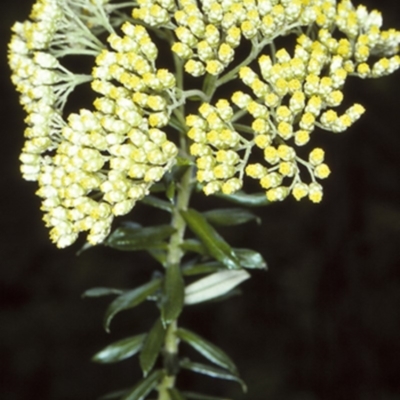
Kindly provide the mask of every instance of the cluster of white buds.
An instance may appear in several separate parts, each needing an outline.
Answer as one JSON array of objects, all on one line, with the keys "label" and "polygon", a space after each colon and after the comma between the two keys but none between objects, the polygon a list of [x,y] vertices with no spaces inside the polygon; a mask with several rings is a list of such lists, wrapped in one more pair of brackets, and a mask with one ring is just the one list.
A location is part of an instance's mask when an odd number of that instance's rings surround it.
[{"label": "cluster of white buds", "polygon": [[[319,181],[331,174],[322,148],[313,146],[311,137],[316,128],[339,133],[350,127],[365,111],[359,103],[344,110],[336,110],[343,102],[343,90],[347,77],[375,78],[392,73],[400,67],[399,47],[400,32],[393,29],[382,30],[382,17],[378,11],[369,12],[363,5],[355,7],[350,0],[138,0],[134,2],[114,2],[110,0],[37,0],[28,21],[15,24],[9,48],[9,63],[12,70],[12,80],[21,95],[21,102],[27,114],[26,141],[21,157],[23,178],[39,181],[38,195],[43,198],[42,208],[54,242],[62,248],[75,241],[80,231],[88,231],[89,243],[98,244],[108,235],[113,217],[128,213],[136,202],[148,194],[150,189],[176,161],[178,150],[166,133],[175,129],[191,139],[190,153],[197,167],[197,179],[207,195],[219,192],[229,195],[242,188],[245,175],[258,180],[270,201],[284,200],[291,193],[297,201],[306,196],[313,202],[321,202],[323,191]],[[77,110],[67,117],[64,110],[69,96],[76,86],[86,82],[99,95],[91,109]],[[95,60],[91,75],[74,74],[63,65],[63,56],[91,56]],[[157,67],[156,62],[162,41],[170,52],[163,65],[173,60],[176,71]],[[282,35],[297,38],[294,50],[275,49],[274,40]],[[200,99],[204,102],[189,109],[192,114],[188,115],[185,103]],[[203,80],[202,91],[198,81]]]},{"label": "cluster of white buds", "polygon": [[197,158],[196,162],[198,170],[197,173],[197,179],[200,183],[204,183],[203,190],[208,195],[216,192],[221,191],[225,194],[231,194],[242,188],[242,181],[236,176],[240,173],[241,159],[237,151],[246,147],[246,142],[235,129],[231,121],[233,114],[233,109],[226,100],[220,100],[214,107],[205,102],[199,109],[199,115],[189,115],[186,119],[186,123],[190,128],[187,134],[194,142],[191,146],[190,150],[191,154]]},{"label": "cluster of white buds", "polygon": [[[149,193],[149,189],[175,163],[177,148],[160,128],[167,126],[170,117],[169,92],[175,85],[175,77],[166,70],[156,68],[157,49],[144,27],[125,23],[122,27],[123,37],[118,36],[108,21],[103,8],[105,2],[82,0],[74,2],[49,0],[39,0],[34,6],[29,21],[14,24],[12,39],[9,46],[9,63],[13,72],[12,80],[21,94],[21,102],[28,114],[25,134],[27,138],[20,158],[22,162],[21,170],[25,179],[38,181],[40,187],[37,193],[43,200],[41,209],[45,212],[44,220],[51,229],[50,237],[61,248],[74,242],[81,231],[88,231],[88,241],[93,244],[101,243],[109,233],[113,217],[128,213],[137,201]],[[69,95],[77,84],[90,81],[93,90],[102,95],[94,101],[94,111],[83,109],[64,118],[64,107]],[[73,74],[61,64],[61,58],[69,54],[90,55],[95,57],[95,67],[90,75]],[[109,31],[108,40],[110,50],[93,34]]]},{"label": "cluster of white buds", "polygon": [[[317,180],[327,178],[330,173],[328,165],[323,162],[323,150],[311,147],[307,153],[309,157],[305,159],[297,154],[296,147],[308,147],[312,133],[317,128],[334,132],[346,131],[364,112],[364,108],[356,103],[340,115],[333,109],[342,105],[344,84],[348,76],[377,77],[394,72],[400,65],[400,58],[397,54],[400,41],[400,32],[393,30],[381,31],[382,18],[377,11],[368,12],[364,6],[354,7],[349,0],[338,3],[334,1],[288,2],[244,2],[247,8],[249,4],[266,12],[262,21],[269,21],[276,27],[293,20],[284,14],[292,10],[296,16],[296,25],[310,24],[311,15],[316,24],[306,33],[298,34],[293,56],[284,48],[264,55],[253,43],[253,50],[258,56],[257,64],[244,63],[237,68],[239,78],[249,91],[235,91],[230,99],[236,107],[230,107],[230,117],[221,120],[235,131],[235,140],[230,144],[224,143],[223,151],[229,151],[229,167],[224,169],[225,174],[216,175],[221,169],[216,160],[220,145],[216,144],[209,126],[199,122],[191,116],[187,118],[188,135],[195,143],[191,149],[191,154],[196,157],[199,170],[198,180],[208,182],[204,186],[204,193],[209,194],[221,190],[225,193],[231,192],[223,186],[234,176],[237,189],[243,186],[242,176],[246,175],[258,180],[270,201],[284,200],[290,193],[298,200],[307,196],[314,202],[320,202],[322,198],[322,187]],[[254,35],[259,43],[271,38],[259,24]],[[218,108],[206,103],[199,108],[199,114],[203,116],[205,109],[213,109],[218,115]],[[262,158],[261,162],[249,163],[250,152]],[[237,77],[229,72],[220,81],[227,82]],[[278,18],[276,13],[280,7],[286,11]],[[220,99],[216,104],[228,104],[228,99]],[[229,13],[225,10],[222,14],[222,22]],[[230,2],[232,11],[237,6],[236,2]],[[239,124],[243,117],[247,125]],[[303,176],[303,171],[308,172],[309,178]],[[339,33],[331,35],[335,28]],[[250,129],[248,121],[249,115],[251,119]],[[264,8],[267,3],[272,6]],[[220,178],[217,185],[216,176]]]}]

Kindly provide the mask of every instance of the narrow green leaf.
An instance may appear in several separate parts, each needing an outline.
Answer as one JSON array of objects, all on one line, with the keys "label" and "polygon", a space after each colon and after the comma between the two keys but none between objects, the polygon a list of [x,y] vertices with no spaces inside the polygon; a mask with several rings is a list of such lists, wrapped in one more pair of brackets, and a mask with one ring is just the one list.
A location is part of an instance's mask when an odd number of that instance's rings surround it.
[{"label": "narrow green leaf", "polygon": [[198,400],[230,400],[232,399],[218,397],[205,395],[203,394],[185,391],[186,392],[182,392],[185,396],[187,399]]},{"label": "narrow green leaf", "polygon": [[197,253],[202,255],[206,255],[209,253],[208,252],[204,245],[199,240],[193,239],[187,239],[181,244],[180,248],[186,252],[190,252]]},{"label": "narrow green leaf", "polygon": [[139,356],[140,365],[144,375],[146,377],[153,367],[161,350],[162,345],[164,341],[165,334],[165,330],[163,325],[161,319],[157,319],[153,326],[147,335],[144,341],[142,349]]},{"label": "narrow green leaf", "polygon": [[215,261],[211,261],[211,262],[196,264],[190,265],[185,266],[182,270],[183,275],[185,276],[189,276],[201,274],[212,273],[225,269],[224,265],[219,262]]},{"label": "narrow green leaf", "polygon": [[92,357],[92,361],[99,363],[112,363],[124,360],[136,354],[142,347],[146,334],[141,334],[122,339],[109,345],[97,353]]},{"label": "narrow green leaf", "polygon": [[177,336],[188,344],[210,361],[228,370],[233,374],[237,374],[237,368],[234,363],[228,355],[221,349],[215,345],[195,333],[183,328],[177,329]]},{"label": "narrow green leaf", "polygon": [[227,242],[223,239],[207,221],[203,215],[193,209],[190,209],[186,211],[180,211],[183,217],[190,228],[202,242],[207,249],[210,255],[223,264],[229,269],[240,269],[240,264],[238,259],[234,252]]},{"label": "narrow green leaf", "polygon": [[250,277],[249,273],[243,270],[223,270],[198,280],[186,287],[185,292],[185,304],[193,304],[203,302],[223,295],[234,288],[242,282]]},{"label": "narrow green leaf", "polygon": [[176,190],[176,185],[175,181],[170,181],[168,184],[165,192],[166,196],[170,202],[173,202],[175,196]]},{"label": "narrow green leaf", "polygon": [[161,314],[164,325],[168,324],[172,321],[178,318],[183,308],[185,292],[184,291],[184,283],[180,267],[178,264],[167,265],[166,276],[164,282],[163,300],[161,308]]},{"label": "narrow green leaf", "polygon": [[209,222],[215,225],[230,226],[243,224],[250,221],[254,220],[258,223],[260,223],[260,218],[250,211],[246,209],[242,208],[226,208],[222,209],[217,209],[203,212],[203,214]]},{"label": "narrow green leaf", "polygon": [[262,255],[254,250],[248,249],[235,248],[234,250],[238,257],[240,262],[240,265],[245,268],[252,269],[267,269],[267,265]]},{"label": "narrow green leaf", "polygon": [[141,200],[141,203],[169,212],[172,212],[173,206],[171,203],[151,195],[148,195]]},{"label": "narrow green leaf", "polygon": [[215,378],[236,381],[241,385],[243,392],[247,392],[247,387],[243,380],[236,375],[230,373],[218,368],[204,364],[191,362],[189,359],[183,359],[180,364],[182,368],[190,370],[194,372],[209,376]]},{"label": "narrow green leaf", "polygon": [[133,388],[127,388],[129,389],[124,389],[105,394],[106,395],[104,395],[97,399],[99,400],[110,400],[121,399],[121,397],[127,394]]},{"label": "narrow green leaf", "polygon": [[83,298],[90,297],[98,297],[110,295],[120,295],[124,293],[125,291],[120,289],[110,288],[100,287],[96,287],[98,288],[92,288],[85,291],[82,295]]},{"label": "narrow green leaf", "polygon": [[249,207],[257,207],[269,205],[271,203],[267,199],[265,193],[248,194],[241,191],[239,191],[231,195],[217,194],[217,196],[235,204],[244,206]]},{"label": "narrow green leaf", "polygon": [[174,229],[169,225],[160,225],[158,226],[146,227],[130,226],[117,228],[105,241],[105,245],[119,250],[128,251],[133,251],[160,248],[166,248],[166,243],[162,240],[169,238],[174,231]]},{"label": "narrow green leaf", "polygon": [[104,323],[104,327],[107,332],[109,332],[109,327],[112,320],[115,315],[121,311],[132,308],[143,302],[146,298],[154,293],[160,287],[161,283],[161,279],[155,279],[135,289],[126,292],[116,298],[108,307],[105,314]]},{"label": "narrow green leaf", "polygon": [[171,400],[186,400],[186,397],[182,395],[183,394],[176,389],[174,388],[172,389],[168,389],[168,393],[170,397]]},{"label": "narrow green leaf", "polygon": [[142,400],[154,389],[155,389],[159,382],[163,376],[162,370],[157,370],[152,373],[146,377],[133,387],[132,390],[127,393],[121,400]]}]

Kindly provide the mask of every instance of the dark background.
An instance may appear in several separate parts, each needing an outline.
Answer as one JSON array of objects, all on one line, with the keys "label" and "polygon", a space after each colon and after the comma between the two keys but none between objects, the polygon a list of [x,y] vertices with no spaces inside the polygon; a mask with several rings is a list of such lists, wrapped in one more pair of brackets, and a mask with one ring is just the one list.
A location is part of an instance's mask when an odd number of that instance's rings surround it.
[{"label": "dark background", "polygon": [[[399,72],[391,76],[374,81],[349,80],[347,91],[349,101],[360,101],[368,111],[348,132],[339,135],[318,133],[317,140],[325,149],[333,174],[324,184],[325,198],[319,206],[291,200],[258,210],[264,223],[260,226],[253,223],[222,232],[233,245],[255,248],[263,253],[269,265],[269,272],[253,272],[253,278],[242,284],[243,294],[224,303],[206,304],[185,309],[181,323],[223,347],[236,361],[250,391],[244,396],[236,384],[183,374],[180,386],[240,400],[391,400],[400,399],[400,189]],[[91,355],[112,341],[144,331],[150,327],[158,312],[150,303],[119,315],[113,323],[111,335],[106,334],[101,327],[102,316],[109,299],[83,300],[80,293],[93,286],[132,287],[146,281],[156,267],[150,257],[143,253],[122,253],[101,247],[76,255],[79,244],[65,250],[57,250],[50,242],[39,211],[39,199],[34,195],[36,184],[23,181],[20,176],[18,156],[23,142],[24,116],[9,80],[10,73],[6,64],[6,45],[10,36],[9,29],[14,20],[25,20],[32,1],[4,0],[0,3],[1,21],[1,77],[0,116],[1,120],[0,297],[0,398],[4,400],[59,400],[94,399],[105,392],[132,385],[141,376],[135,359],[112,365],[103,366],[89,362]],[[374,3],[384,14],[385,27],[400,27],[400,2],[380,0]],[[139,207],[131,217],[151,225],[155,217],[149,208]],[[201,200],[203,208],[226,205],[220,200]]]}]

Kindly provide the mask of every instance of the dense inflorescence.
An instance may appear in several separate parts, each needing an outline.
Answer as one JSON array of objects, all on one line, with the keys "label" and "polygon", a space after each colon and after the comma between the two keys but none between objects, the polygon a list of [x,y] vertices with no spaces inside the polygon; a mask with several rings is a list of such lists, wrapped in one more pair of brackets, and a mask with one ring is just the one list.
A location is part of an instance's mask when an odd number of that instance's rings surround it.
[{"label": "dense inflorescence", "polygon": [[[103,7],[99,2],[80,2],[87,7],[85,14],[76,2],[42,1],[36,2],[31,16],[32,22],[18,23],[13,26],[14,35],[10,44],[9,62],[13,72],[12,80],[21,94],[21,102],[28,114],[25,135],[27,139],[21,154],[22,172],[25,179],[38,181],[40,187],[37,193],[43,200],[42,209],[45,213],[44,220],[51,229],[51,238],[60,247],[68,246],[75,241],[80,231],[89,231],[88,241],[93,244],[101,242],[109,233],[113,217],[126,214],[132,209],[136,201],[147,195],[152,184],[160,179],[173,163],[177,154],[177,148],[161,129],[169,122],[168,97],[165,93],[175,86],[175,78],[169,71],[155,68],[155,60],[158,53],[145,28],[126,23],[122,26],[123,38],[117,35],[106,23],[103,30],[112,30],[108,38],[109,50],[88,29],[89,21],[97,21],[101,28],[102,20],[95,17]],[[92,89],[101,95],[94,102],[94,111],[83,109],[64,118],[63,111],[68,95],[79,83],[91,81]],[[61,65],[58,58],[66,54],[83,54],[87,53],[96,56],[92,75],[84,76],[74,74]],[[73,42],[74,27],[77,33],[77,43]]]},{"label": "dense inflorescence", "polygon": [[[21,156],[21,170],[25,179],[38,182],[45,222],[51,229],[51,238],[61,248],[75,242],[80,231],[88,231],[88,241],[93,244],[100,243],[108,235],[114,216],[125,215],[176,162],[178,138],[169,137],[174,130],[184,131],[191,142],[190,155],[197,168],[197,180],[206,195],[221,192],[228,195],[242,189],[245,176],[258,180],[270,201],[284,200],[290,193],[297,201],[306,196],[313,202],[321,202],[323,190],[319,181],[330,175],[323,148],[311,146],[315,128],[338,133],[348,129],[365,111],[359,103],[343,109],[344,85],[348,77],[377,78],[393,72],[400,67],[398,52],[400,32],[393,29],[382,30],[382,17],[378,11],[369,11],[362,5],[356,7],[348,0],[202,0],[139,0],[135,3],[117,3],[107,0],[39,0],[34,4],[29,20],[13,25],[13,34],[9,47],[9,64],[12,70],[12,80],[21,95],[20,100],[27,114],[26,140]],[[65,108],[69,95],[77,86],[89,82],[97,97],[92,106],[66,115]],[[65,56],[93,57],[94,65],[90,75],[76,74],[62,65]],[[159,52],[169,50],[176,70],[156,67]],[[274,40],[284,36],[295,41],[294,49],[275,48]],[[194,100],[189,115],[185,110],[185,104]],[[166,41],[167,50],[158,47],[158,41]],[[203,90],[197,82],[204,81]]]}]

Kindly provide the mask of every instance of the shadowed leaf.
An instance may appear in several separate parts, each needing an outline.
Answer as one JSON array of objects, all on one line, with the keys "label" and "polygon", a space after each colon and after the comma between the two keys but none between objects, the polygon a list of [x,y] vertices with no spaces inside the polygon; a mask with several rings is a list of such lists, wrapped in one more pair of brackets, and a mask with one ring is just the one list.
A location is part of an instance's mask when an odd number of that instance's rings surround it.
[{"label": "shadowed leaf", "polygon": [[177,390],[178,389],[172,388],[174,389],[168,389],[168,393],[170,397],[171,400],[186,400],[186,397],[183,396],[182,393]]},{"label": "shadowed leaf", "polygon": [[198,393],[191,392],[185,391],[186,392],[182,392],[188,400],[192,399],[193,400],[233,400],[231,399],[226,398],[211,396]]},{"label": "shadowed leaf", "polygon": [[212,261],[206,263],[196,264],[185,266],[182,270],[183,275],[188,276],[200,274],[212,273],[215,272],[225,269],[224,265],[216,261]]},{"label": "shadowed leaf", "polygon": [[203,212],[203,214],[209,222],[215,225],[228,226],[239,225],[254,220],[258,223],[260,223],[260,218],[250,211],[246,209],[242,208],[225,208],[223,209],[217,209]]},{"label": "shadowed leaf", "polygon": [[265,193],[248,194],[241,191],[235,193],[230,195],[221,194],[217,194],[217,196],[235,204],[244,206],[249,207],[257,207],[269,205],[271,203],[267,199]]},{"label": "shadowed leaf", "polygon": [[178,318],[182,310],[184,302],[184,283],[180,267],[178,264],[172,264],[167,267],[166,275],[164,282],[163,300],[161,309],[161,313],[162,319],[164,324],[168,324],[172,321]]},{"label": "shadowed leaf", "polygon": [[183,328],[177,329],[177,336],[191,346],[210,361],[224,368],[228,369],[231,373],[236,374],[237,372],[237,368],[234,363],[228,355],[221,349],[195,333]]},{"label": "shadowed leaf", "polygon": [[240,264],[238,259],[231,247],[229,245],[216,231],[207,221],[204,216],[195,210],[191,209],[185,211],[181,211],[182,215],[192,232],[199,238],[206,248],[211,256],[222,263],[229,269],[240,269]]},{"label": "shadowed leaf", "polygon": [[160,248],[164,248],[167,246],[164,240],[170,237],[174,230],[170,225],[158,225],[160,226],[147,227],[129,226],[117,228],[107,239],[103,244],[116,249],[126,251],[133,251]]},{"label": "shadowed leaf", "polygon": [[108,400],[121,399],[121,397],[127,394],[133,388],[127,388],[129,389],[124,389],[111,392],[104,395],[97,399],[98,400]]},{"label": "shadowed leaf", "polygon": [[143,400],[152,390],[156,388],[157,385],[163,376],[163,372],[160,370],[156,370],[141,381],[131,389],[128,393],[123,396],[121,400]]},{"label": "shadowed leaf", "polygon": [[169,202],[160,199],[154,196],[150,195],[148,195],[141,200],[141,203],[160,209],[168,212],[172,212],[173,208],[173,205]]},{"label": "shadowed leaf", "polygon": [[100,287],[96,287],[98,288],[92,288],[85,291],[82,295],[83,298],[90,297],[98,297],[112,295],[120,295],[124,293],[125,291],[120,289],[110,288]]},{"label": "shadowed leaf", "polygon": [[191,362],[190,360],[186,359],[180,362],[181,367],[192,371],[198,373],[209,376],[215,378],[227,380],[231,380],[237,382],[241,385],[243,392],[247,392],[247,387],[243,380],[236,375],[230,373],[218,368],[204,364]]},{"label": "shadowed leaf", "polygon": [[139,356],[140,365],[145,377],[152,369],[160,352],[164,340],[165,334],[165,330],[161,321],[161,319],[157,319],[153,326],[147,335],[144,341],[142,349]]},{"label": "shadowed leaf", "polygon": [[109,332],[109,326],[114,316],[121,311],[132,308],[136,306],[145,300],[149,296],[155,292],[160,287],[161,283],[161,279],[155,279],[135,289],[126,292],[115,299],[108,307],[105,314],[104,323],[104,327],[107,332]]},{"label": "shadowed leaf", "polygon": [[192,252],[204,255],[208,254],[208,252],[205,246],[199,240],[193,239],[187,239],[181,244],[180,248],[186,252]]}]

